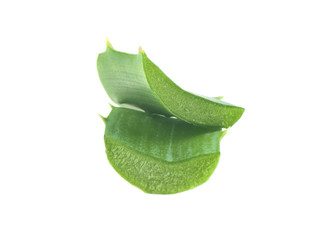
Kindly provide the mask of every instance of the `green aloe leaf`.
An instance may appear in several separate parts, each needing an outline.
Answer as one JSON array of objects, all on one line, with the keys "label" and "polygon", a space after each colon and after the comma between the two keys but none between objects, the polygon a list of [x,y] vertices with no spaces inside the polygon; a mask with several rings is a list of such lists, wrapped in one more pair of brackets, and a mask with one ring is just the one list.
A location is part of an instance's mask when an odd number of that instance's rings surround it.
[{"label": "green aloe leaf", "polygon": [[214,126],[222,128],[227,128],[231,126],[239,120],[243,113],[244,109],[220,100],[219,98],[202,97],[183,90],[172,81],[148,58],[144,51],[140,50],[138,54],[129,54],[117,51],[108,43],[105,52],[99,54],[97,62],[97,67],[100,79],[107,93],[114,103],[120,104],[129,104],[140,108],[148,112],[156,113],[168,116],[175,116],[189,123],[204,126]]},{"label": "green aloe leaf", "polygon": [[104,137],[107,155],[110,163],[118,173],[130,183],[147,193],[164,194],[176,193],[191,189],[207,181],[216,167],[219,159],[220,153],[219,147],[220,139],[225,135],[226,131],[221,131],[220,128],[205,128],[187,123],[178,119],[155,115],[148,114],[144,112],[120,107],[120,108],[114,106],[109,116],[104,120],[106,124],[106,128]]}]

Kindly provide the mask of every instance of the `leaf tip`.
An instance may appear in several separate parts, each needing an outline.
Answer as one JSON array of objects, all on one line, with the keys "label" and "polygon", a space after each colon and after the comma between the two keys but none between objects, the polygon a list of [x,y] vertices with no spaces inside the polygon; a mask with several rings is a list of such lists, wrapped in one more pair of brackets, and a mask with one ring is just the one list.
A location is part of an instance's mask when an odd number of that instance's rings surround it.
[{"label": "leaf tip", "polygon": [[221,132],[220,136],[219,137],[219,141],[224,137],[230,128],[229,126],[228,128],[222,131]]},{"label": "leaf tip", "polygon": [[145,51],[141,48],[143,47],[139,46],[139,52],[143,54],[145,54]]},{"label": "leaf tip", "polygon": [[106,37],[106,44],[107,48],[109,48],[114,49],[110,42],[108,37]]},{"label": "leaf tip", "polygon": [[106,118],[99,114],[98,114],[101,118],[106,125]]}]

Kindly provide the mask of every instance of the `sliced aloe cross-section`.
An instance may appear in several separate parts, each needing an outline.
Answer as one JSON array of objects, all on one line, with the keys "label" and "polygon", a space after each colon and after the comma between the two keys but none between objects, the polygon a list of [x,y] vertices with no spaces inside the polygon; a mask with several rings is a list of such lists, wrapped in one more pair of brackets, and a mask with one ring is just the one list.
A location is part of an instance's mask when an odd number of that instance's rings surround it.
[{"label": "sliced aloe cross-section", "polygon": [[158,115],[151,115],[140,111],[114,106],[109,116],[105,119],[106,127],[104,139],[105,141],[106,151],[109,161],[114,168],[122,177],[135,186],[148,193],[165,194],[176,193],[191,189],[205,182],[210,177],[217,165],[219,159],[220,153],[219,147],[220,139],[225,135],[226,131],[222,131],[218,128],[205,128],[187,123],[178,119],[165,117]]},{"label": "sliced aloe cross-section", "polygon": [[97,67],[100,79],[107,93],[113,101],[118,104],[129,104],[140,108],[148,112],[158,113],[168,116],[175,116],[189,123],[205,126],[213,126],[227,128],[237,122],[244,112],[243,108],[222,101],[218,98],[202,97],[183,90],[166,76],[147,56],[144,51],[140,50],[138,54],[129,54],[117,51],[108,43],[105,52],[99,54],[97,62]]}]

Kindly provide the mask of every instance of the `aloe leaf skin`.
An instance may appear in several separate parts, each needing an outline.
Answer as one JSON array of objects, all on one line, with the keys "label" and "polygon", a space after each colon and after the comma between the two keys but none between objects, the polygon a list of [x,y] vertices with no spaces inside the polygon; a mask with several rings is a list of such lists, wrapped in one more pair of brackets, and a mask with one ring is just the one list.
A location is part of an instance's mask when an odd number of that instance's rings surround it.
[{"label": "aloe leaf skin", "polygon": [[144,112],[120,107],[115,107],[106,119],[105,140],[106,151],[109,161],[114,168],[122,177],[135,186],[147,193],[160,194],[169,194],[181,192],[191,189],[207,181],[216,167],[220,156],[219,144],[226,131],[222,131],[218,128],[205,128],[192,125],[178,119],[172,118],[168,118],[158,115],[150,115]]},{"label": "aloe leaf skin", "polygon": [[138,54],[129,54],[117,51],[108,43],[106,51],[98,55],[97,66],[98,72],[101,82],[112,101],[118,104],[129,104],[140,108],[151,113],[156,113],[168,116],[175,116],[189,123],[202,126],[211,127],[228,128],[237,122],[244,112],[244,108],[232,105],[217,98],[204,97],[187,92],[182,89],[167,77],[147,56],[144,51],[140,50]]}]

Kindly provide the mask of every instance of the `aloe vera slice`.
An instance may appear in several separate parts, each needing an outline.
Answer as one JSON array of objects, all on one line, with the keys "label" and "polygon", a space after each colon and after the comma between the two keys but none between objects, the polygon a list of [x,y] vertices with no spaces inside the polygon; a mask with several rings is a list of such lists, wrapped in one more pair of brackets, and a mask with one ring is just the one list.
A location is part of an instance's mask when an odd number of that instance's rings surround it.
[{"label": "aloe vera slice", "polygon": [[215,126],[223,128],[228,128],[238,121],[244,112],[243,108],[222,101],[218,98],[202,97],[183,90],[173,82],[148,58],[144,51],[140,50],[138,54],[128,54],[114,50],[108,41],[106,51],[98,55],[97,68],[101,82],[112,101],[118,104],[129,104],[140,108],[148,112],[158,113],[168,116],[175,116],[189,123],[204,126]]},{"label": "aloe vera slice", "polygon": [[219,147],[220,139],[225,135],[226,131],[222,131],[218,128],[205,128],[192,125],[178,119],[172,118],[168,118],[158,115],[150,115],[144,112],[120,107],[113,107],[109,116],[105,119],[106,127],[104,136],[106,151],[109,161],[114,168],[122,177],[135,186],[148,193],[161,194],[167,194],[176,193],[191,189],[207,181],[216,167],[219,159],[220,153]]}]

